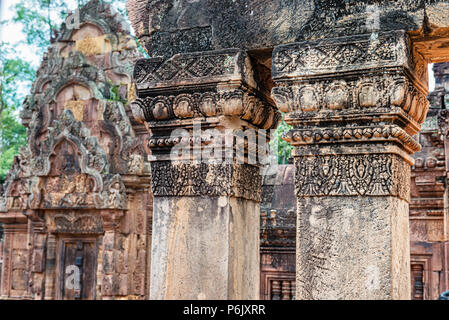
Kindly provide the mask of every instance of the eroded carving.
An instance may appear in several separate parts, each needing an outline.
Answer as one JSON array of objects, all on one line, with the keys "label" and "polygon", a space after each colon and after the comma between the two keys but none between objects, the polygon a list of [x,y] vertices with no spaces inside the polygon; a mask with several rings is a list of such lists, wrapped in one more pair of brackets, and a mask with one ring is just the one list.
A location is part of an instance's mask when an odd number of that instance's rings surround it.
[{"label": "eroded carving", "polygon": [[295,158],[296,173],[295,179],[296,193],[298,197],[311,196],[349,196],[354,195],[377,196],[396,196],[402,199],[409,200],[410,180],[410,166],[399,156],[388,154],[373,154],[369,155],[337,155],[306,157],[299,157]]},{"label": "eroded carving", "polygon": [[159,162],[152,162],[152,182],[153,194],[156,196],[209,196],[213,197],[224,196],[233,196],[251,200],[260,201],[261,193],[261,179],[259,167],[245,164],[240,165],[230,164],[214,164],[200,163],[198,164],[186,163]]}]

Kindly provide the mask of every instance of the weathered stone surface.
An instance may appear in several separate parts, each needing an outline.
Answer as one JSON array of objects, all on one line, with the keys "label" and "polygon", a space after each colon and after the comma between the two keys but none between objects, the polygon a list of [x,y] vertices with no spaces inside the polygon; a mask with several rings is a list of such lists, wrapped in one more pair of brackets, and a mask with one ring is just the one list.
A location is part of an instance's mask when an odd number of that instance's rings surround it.
[{"label": "weathered stone surface", "polygon": [[257,299],[259,292],[259,206],[257,202],[225,197],[161,197],[155,196],[153,234],[151,292],[150,299],[239,299],[243,297],[247,299]]},{"label": "weathered stone surface", "polygon": [[298,227],[297,250],[298,257],[297,272],[297,299],[404,299],[410,296],[409,274],[410,266],[408,257],[410,253],[408,243],[402,240],[408,237],[407,203],[403,200],[391,197],[387,200],[380,198],[343,198],[327,197],[325,198],[303,198],[298,200]]},{"label": "weathered stone surface", "polygon": [[236,1],[227,0],[218,2],[210,0],[186,1],[162,0],[158,1],[140,0],[128,0],[127,6],[133,26],[139,39],[145,46],[151,56],[170,57],[177,53],[202,51],[226,48],[238,48],[250,50],[269,48],[282,44],[300,41],[369,33],[381,30],[396,30],[421,31],[426,28],[432,30],[436,27],[449,28],[448,12],[449,8],[444,1],[428,0],[363,1],[357,0],[347,1],[309,0],[281,1],[240,0]]}]

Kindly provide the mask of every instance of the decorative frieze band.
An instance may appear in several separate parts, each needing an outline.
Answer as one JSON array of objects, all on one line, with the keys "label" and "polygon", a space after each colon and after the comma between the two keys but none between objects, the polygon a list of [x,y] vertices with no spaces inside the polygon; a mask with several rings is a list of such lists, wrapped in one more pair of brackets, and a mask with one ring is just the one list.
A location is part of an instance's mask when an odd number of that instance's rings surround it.
[{"label": "decorative frieze band", "polygon": [[162,58],[143,59],[138,61],[135,67],[134,73],[134,77],[138,91],[174,86],[187,85],[194,85],[242,79],[242,72],[244,59],[241,51],[234,49],[229,50],[215,51],[210,51],[194,53],[177,54],[171,58],[166,60]]},{"label": "decorative frieze band", "polygon": [[142,123],[146,121],[150,122],[180,119],[214,117],[222,115],[229,116],[238,116],[243,120],[247,121],[259,128],[267,129],[276,128],[282,116],[277,109],[263,99],[257,97],[243,90],[237,89],[232,91],[212,92],[214,91],[184,93],[176,95],[161,95],[153,97],[148,97],[136,99],[131,106],[133,113],[135,119]]},{"label": "decorative frieze band", "polygon": [[95,234],[104,232],[102,223],[102,219],[100,214],[82,214],[71,211],[71,212],[62,214],[48,215],[47,218],[47,224],[52,232],[57,233],[63,233],[86,234]]},{"label": "decorative frieze band", "polygon": [[302,145],[324,143],[369,142],[379,141],[383,142],[395,140],[399,142],[411,153],[419,151],[421,148],[420,144],[416,141],[400,127],[393,125],[384,125],[386,126],[366,127],[318,128],[296,129],[292,130],[285,134],[284,139],[285,140],[296,146]]},{"label": "decorative frieze band", "polygon": [[273,78],[278,80],[284,78],[297,77],[304,78],[332,73],[357,71],[376,68],[396,67],[401,66],[411,69],[413,64],[411,61],[408,38],[404,31],[393,32],[336,38],[312,41],[301,42],[279,46],[274,49],[272,62]]},{"label": "decorative frieze band", "polygon": [[410,183],[410,165],[398,155],[390,154],[357,154],[355,155],[300,156],[295,158],[295,165],[296,169],[295,178],[295,186],[297,197],[334,196],[395,196],[405,200],[409,201]]},{"label": "decorative frieze band", "polygon": [[299,112],[304,113],[325,110],[333,111],[336,110],[359,110],[362,112],[372,109],[398,107],[403,109],[407,114],[419,124],[423,123],[429,107],[429,103],[424,93],[416,89],[416,86],[409,80],[407,76],[399,74],[381,74],[383,75],[362,76],[357,78],[322,80],[287,85],[283,84],[272,89],[272,96],[275,101],[278,108],[283,112]]},{"label": "decorative frieze band", "polygon": [[218,164],[202,163],[195,164],[190,162],[184,162],[157,161],[151,163],[153,196],[229,196],[251,200],[260,201],[261,197],[261,186],[262,180],[259,167],[245,164],[240,165],[225,163]]}]

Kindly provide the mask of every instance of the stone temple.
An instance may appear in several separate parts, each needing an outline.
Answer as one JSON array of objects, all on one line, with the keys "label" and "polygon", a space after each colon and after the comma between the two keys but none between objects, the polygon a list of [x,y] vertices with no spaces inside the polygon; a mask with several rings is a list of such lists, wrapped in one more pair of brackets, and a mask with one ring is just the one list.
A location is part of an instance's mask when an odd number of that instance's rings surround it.
[{"label": "stone temple", "polygon": [[[99,0],[91,0],[80,12],[80,28],[63,26],[43,60],[32,89],[23,106],[22,121],[28,129],[28,143],[17,156],[1,192],[0,205],[1,262],[0,295],[2,299],[388,299],[436,299],[449,288],[448,226],[449,106],[449,6],[448,1],[428,0],[359,1],[281,0],[128,0],[127,7],[132,27],[149,58],[143,58],[125,20]],[[282,138],[294,147],[290,164],[275,166],[275,171],[267,174],[262,163],[251,161],[251,137],[237,138],[241,132],[255,132],[254,139],[267,139],[266,131],[277,128],[282,118],[293,128]],[[216,141],[227,142],[226,162],[214,148]],[[429,93],[428,65],[434,63],[435,89]],[[189,150],[173,161],[173,151],[180,147]]]}]

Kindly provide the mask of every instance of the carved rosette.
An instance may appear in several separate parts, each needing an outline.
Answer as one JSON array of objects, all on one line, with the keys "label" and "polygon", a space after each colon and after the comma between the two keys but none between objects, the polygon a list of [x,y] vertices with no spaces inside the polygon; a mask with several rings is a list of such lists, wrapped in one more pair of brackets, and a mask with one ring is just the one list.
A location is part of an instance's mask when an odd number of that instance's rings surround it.
[{"label": "carved rosette", "polygon": [[295,146],[296,180],[296,190],[298,197],[317,196],[395,196],[409,201],[410,155],[422,148],[413,137],[419,130],[425,119],[429,106],[427,99],[427,84],[422,80],[420,60],[413,56],[408,36],[403,32],[378,33],[377,37],[366,35],[312,41],[279,46],[273,51],[273,77],[277,85],[272,91],[272,96],[280,110],[285,113],[285,121],[294,127],[282,138]]}]

